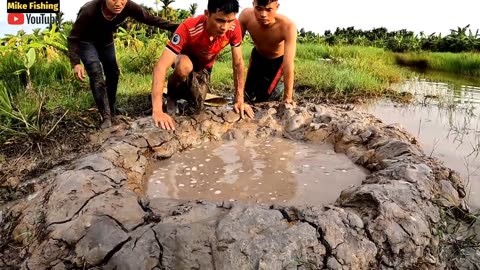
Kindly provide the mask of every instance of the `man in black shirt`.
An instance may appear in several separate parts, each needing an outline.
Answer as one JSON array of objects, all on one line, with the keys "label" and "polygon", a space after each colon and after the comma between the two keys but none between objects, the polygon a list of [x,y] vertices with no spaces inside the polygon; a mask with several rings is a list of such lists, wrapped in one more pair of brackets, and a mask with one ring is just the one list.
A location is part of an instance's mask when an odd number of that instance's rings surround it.
[{"label": "man in black shirt", "polygon": [[[85,68],[90,80],[90,85],[94,99],[103,120],[101,127],[106,128],[111,127],[111,118],[118,112],[115,106],[115,102],[119,75],[119,71],[116,59],[113,38],[113,34],[117,29],[119,24],[131,17],[140,22],[163,29],[174,32],[179,25],[152,15],[139,5],[130,0],[91,0],[81,7],[68,39],[69,58],[77,78],[83,81],[85,76]],[[84,63],[84,69],[80,62]]]}]

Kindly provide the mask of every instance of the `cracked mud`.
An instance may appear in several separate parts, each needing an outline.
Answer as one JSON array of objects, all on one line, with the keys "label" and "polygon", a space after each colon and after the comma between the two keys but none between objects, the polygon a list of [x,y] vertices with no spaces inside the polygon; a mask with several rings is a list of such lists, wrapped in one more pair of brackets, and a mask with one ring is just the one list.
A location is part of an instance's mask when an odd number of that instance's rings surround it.
[{"label": "cracked mud", "polygon": [[[256,119],[241,120],[237,114],[220,109],[208,110],[195,117],[178,117],[176,131],[164,131],[152,126],[150,118],[139,119],[123,132],[109,138],[99,151],[46,174],[37,180],[44,183],[29,199],[12,207],[9,211],[19,217],[17,226],[12,230],[12,238],[28,247],[21,264],[15,267],[22,269],[308,269],[441,269],[446,264],[439,251],[439,235],[435,233],[440,221],[440,209],[451,207],[466,208],[464,200],[464,184],[457,174],[424,153],[413,137],[398,127],[384,124],[370,115],[337,107],[308,104],[294,108],[285,105],[263,104],[256,108]],[[168,159],[177,153],[211,141],[279,137],[310,142],[325,142],[331,144],[336,152],[344,154],[353,162],[370,172],[359,185],[344,189],[336,199],[325,205],[288,206],[269,202],[260,204],[236,201],[185,200],[172,198],[153,198],[146,195],[146,177],[150,165],[149,158]],[[12,267],[1,259],[0,268]]]}]

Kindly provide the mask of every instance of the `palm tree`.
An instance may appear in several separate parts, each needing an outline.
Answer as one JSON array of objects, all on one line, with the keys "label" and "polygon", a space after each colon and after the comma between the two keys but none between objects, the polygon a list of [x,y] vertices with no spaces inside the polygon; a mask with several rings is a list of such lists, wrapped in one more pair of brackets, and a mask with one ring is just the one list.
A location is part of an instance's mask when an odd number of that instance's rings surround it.
[{"label": "palm tree", "polygon": [[175,2],[175,0],[160,0],[160,1],[162,4],[164,9],[169,8],[171,4]]},{"label": "palm tree", "polygon": [[194,3],[190,4],[190,5],[188,10],[191,15],[191,16],[195,16],[196,12],[198,8],[198,4],[197,3]]},{"label": "palm tree", "polygon": [[174,19],[170,17],[175,17],[173,13],[174,13],[172,8],[169,6],[176,1],[174,0],[159,0],[161,4],[162,2],[163,6],[161,14],[161,17],[165,19],[169,19],[171,20]]}]

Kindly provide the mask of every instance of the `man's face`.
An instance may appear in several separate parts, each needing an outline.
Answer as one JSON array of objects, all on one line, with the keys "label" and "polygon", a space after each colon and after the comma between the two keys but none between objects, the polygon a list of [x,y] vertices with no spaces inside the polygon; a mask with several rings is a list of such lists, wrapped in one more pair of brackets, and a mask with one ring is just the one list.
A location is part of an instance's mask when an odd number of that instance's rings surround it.
[{"label": "man's face", "polygon": [[122,12],[127,2],[127,0],[106,0],[106,5],[110,12],[115,13],[113,14],[118,14]]},{"label": "man's face", "polygon": [[263,6],[258,5],[257,1],[255,0],[253,3],[254,8],[254,12],[256,19],[260,25],[268,25],[274,21],[274,18],[279,5],[277,1],[273,1],[268,4],[269,5]]},{"label": "man's face", "polygon": [[211,35],[217,36],[221,36],[225,34],[230,28],[233,24],[237,14],[233,13],[225,14],[224,12],[220,11],[214,13],[210,13],[206,10],[205,15],[207,15],[207,29]]}]

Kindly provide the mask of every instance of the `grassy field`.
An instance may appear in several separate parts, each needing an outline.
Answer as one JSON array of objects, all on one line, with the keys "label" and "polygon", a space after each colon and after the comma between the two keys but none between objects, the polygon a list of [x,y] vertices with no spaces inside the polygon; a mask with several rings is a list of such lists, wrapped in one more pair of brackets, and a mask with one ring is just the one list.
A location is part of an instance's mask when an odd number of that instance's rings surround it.
[{"label": "grassy field", "polygon": [[473,77],[480,77],[480,53],[453,53],[421,52],[417,53],[395,54],[395,62],[400,65],[423,69],[456,74]]},{"label": "grassy field", "polygon": [[[390,84],[401,81],[415,75],[412,70],[402,66],[411,66],[419,59],[428,63],[427,69],[453,71],[464,74],[480,74],[480,57],[473,53],[452,54],[448,53],[408,54],[395,54],[379,48],[363,46],[331,46],[315,43],[298,44],[295,62],[295,99],[308,98],[326,98],[332,99],[380,97],[387,94]],[[57,122],[49,118],[59,112],[67,112],[66,117],[71,113],[81,113],[95,107],[89,87],[88,77],[84,83],[75,79],[66,55],[60,51],[45,47],[36,51],[36,59],[29,69],[30,77],[26,72],[26,51],[19,49],[0,51],[0,142],[3,142],[13,134],[27,136],[31,133],[44,135],[52,129],[44,127],[45,122],[50,123],[50,128]],[[151,38],[146,42],[127,43],[123,40],[116,40],[117,58],[121,72],[118,93],[118,102],[130,115],[137,116],[150,109],[150,96],[153,68],[164,47],[166,38]],[[229,96],[233,96],[233,84],[230,49],[226,48],[220,55],[214,67],[212,75],[212,88],[214,93]],[[253,45],[246,39],[242,48],[246,67]],[[26,88],[31,78],[31,89]],[[51,120],[44,121],[45,117]]]},{"label": "grassy field", "polygon": [[[295,98],[308,98],[327,95],[332,96],[378,96],[385,92],[390,83],[398,82],[413,74],[409,70],[396,66],[393,55],[381,49],[368,47],[346,46],[334,47],[316,44],[298,44],[295,62],[295,88],[299,90]],[[122,75],[119,87],[120,103],[124,100],[132,100],[134,95],[148,96],[150,92],[151,80],[151,71],[163,48],[164,47],[148,44],[142,49],[134,56],[129,50],[118,49],[118,57]],[[214,92],[218,94],[233,95],[233,84],[230,51],[228,47],[221,54],[214,67],[212,75],[212,87]],[[246,68],[247,67],[252,45],[246,41],[243,47],[243,54]]]}]

